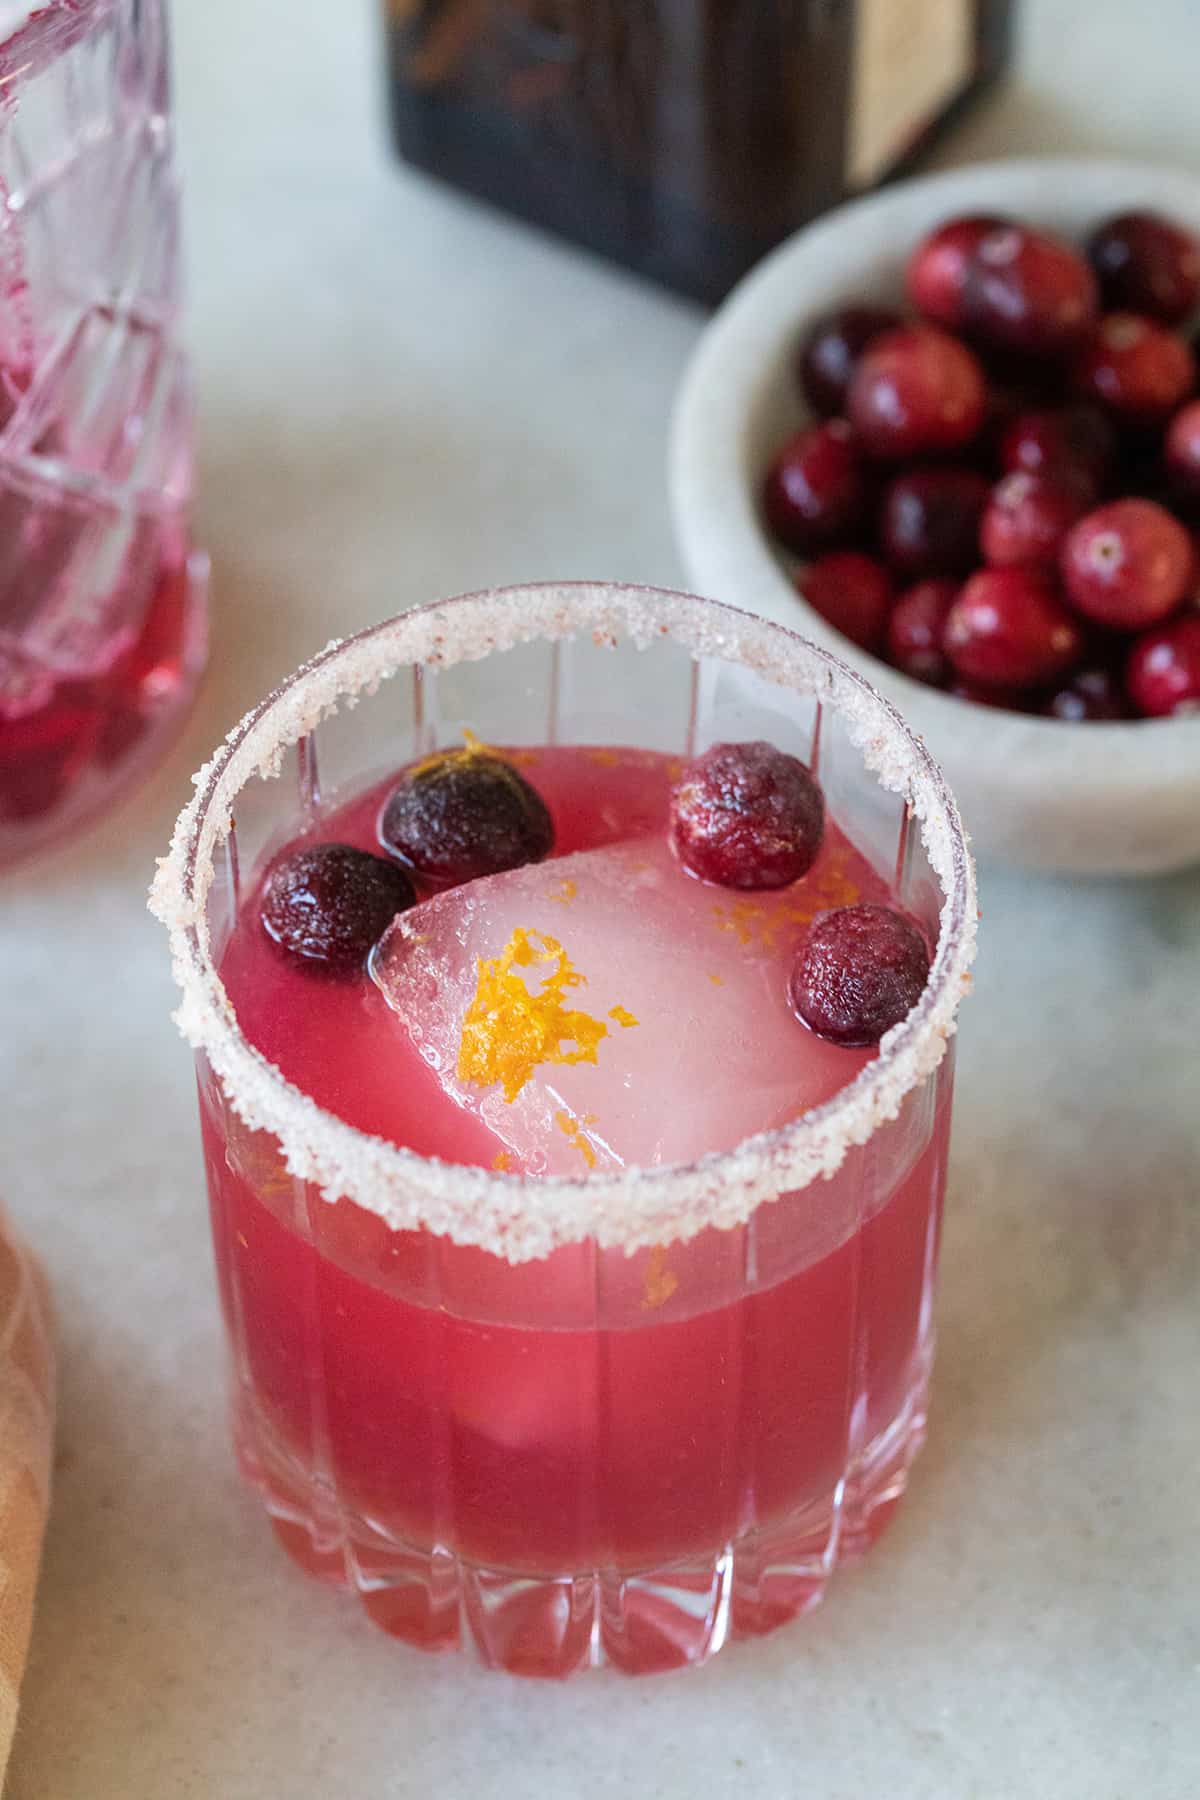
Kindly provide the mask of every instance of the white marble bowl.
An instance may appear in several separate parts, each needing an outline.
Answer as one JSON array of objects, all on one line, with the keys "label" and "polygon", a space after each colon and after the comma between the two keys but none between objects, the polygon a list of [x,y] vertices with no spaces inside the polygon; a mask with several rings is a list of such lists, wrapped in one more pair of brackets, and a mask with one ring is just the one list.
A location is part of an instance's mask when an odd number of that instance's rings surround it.
[{"label": "white marble bowl", "polygon": [[1032,868],[1084,874],[1144,874],[1175,869],[1200,860],[1200,716],[1110,724],[1070,724],[974,706],[919,684],[851,645],[802,600],[760,522],[756,495],[772,451],[805,417],[791,370],[805,322],[827,307],[861,297],[899,303],[906,255],[922,233],[951,214],[967,211],[1008,212],[1078,239],[1093,222],[1114,211],[1150,205],[1200,230],[1200,180],[1183,172],[1115,161],[1050,157],[996,162],[909,181],[838,209],[782,245],[739,285],[708,326],[697,347],[678,396],[670,452],[670,490],[675,529],[694,589],[790,626],[851,662],[898,706],[943,764],[980,853]]}]

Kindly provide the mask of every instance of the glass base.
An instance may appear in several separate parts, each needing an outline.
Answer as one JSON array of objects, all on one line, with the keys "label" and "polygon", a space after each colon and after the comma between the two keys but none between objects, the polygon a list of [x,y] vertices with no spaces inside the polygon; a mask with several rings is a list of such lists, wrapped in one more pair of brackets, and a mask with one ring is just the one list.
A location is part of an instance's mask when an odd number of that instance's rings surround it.
[{"label": "glass base", "polygon": [[655,1673],[703,1663],[733,1640],[764,1635],[817,1606],[836,1567],[864,1554],[888,1524],[907,1486],[908,1473],[925,1437],[927,1374],[920,1375],[899,1415],[852,1463],[845,1480],[828,1500],[715,1548],[711,1554],[637,1572],[607,1569],[534,1577],[470,1563],[444,1548],[413,1548],[338,1508],[332,1496],[285,1452],[276,1453],[258,1420],[235,1432],[242,1469],[264,1500],[275,1535],[293,1560],[318,1580],[351,1589],[373,1621],[387,1633],[423,1650],[466,1650],[486,1666],[538,1678],[562,1678],[581,1669],[608,1666],[629,1674]]}]

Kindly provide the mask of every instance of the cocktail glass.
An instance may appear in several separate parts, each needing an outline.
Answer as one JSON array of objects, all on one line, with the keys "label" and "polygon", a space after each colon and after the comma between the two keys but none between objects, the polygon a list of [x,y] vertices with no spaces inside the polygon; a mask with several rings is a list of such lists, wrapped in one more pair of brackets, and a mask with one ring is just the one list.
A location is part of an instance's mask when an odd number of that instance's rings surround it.
[{"label": "cocktail glass", "polygon": [[[329,648],[245,718],[202,774],[156,882],[152,906],[170,930],[184,1031],[198,1053],[201,1116],[239,1456],[287,1550],[312,1573],[348,1585],[383,1629],[422,1647],[470,1646],[491,1666],[554,1676],[604,1662],[635,1673],[703,1661],[731,1638],[765,1632],[816,1603],[837,1563],[866,1549],[894,1508],[923,1435],[933,1339],[932,1307],[951,1109],[951,1036],[975,941],[974,876],[957,811],[939,771],[890,706],[843,664],[788,632],[705,600],[632,587],[579,584],[502,590],[419,609]],[[849,1086],[796,1121],[691,1164],[538,1180],[428,1159],[357,1131],[294,1088],[242,1036],[217,971],[233,922],[265,859],[387,770],[460,738],[465,726],[495,744],[636,745],[690,756],[714,741],[765,738],[818,770],[830,814],[937,946],[920,1003]]]}]

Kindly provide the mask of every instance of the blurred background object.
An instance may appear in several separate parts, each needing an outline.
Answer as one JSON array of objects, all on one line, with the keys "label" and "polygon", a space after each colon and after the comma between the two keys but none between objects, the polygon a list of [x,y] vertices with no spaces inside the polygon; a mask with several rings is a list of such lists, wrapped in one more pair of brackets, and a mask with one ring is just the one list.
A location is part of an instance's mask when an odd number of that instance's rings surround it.
[{"label": "blurred background object", "polygon": [[786,6],[751,0],[387,0],[391,113],[396,146],[411,162],[477,195],[703,300],[717,301],[752,264],[808,218],[909,163],[930,138],[998,76],[1008,57],[1014,0],[805,0]]}]

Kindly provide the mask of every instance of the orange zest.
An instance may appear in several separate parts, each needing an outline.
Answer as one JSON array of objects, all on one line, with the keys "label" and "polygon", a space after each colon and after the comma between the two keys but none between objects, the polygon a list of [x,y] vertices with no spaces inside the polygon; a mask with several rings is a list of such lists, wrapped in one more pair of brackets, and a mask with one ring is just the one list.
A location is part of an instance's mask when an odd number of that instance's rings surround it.
[{"label": "orange zest", "polygon": [[[477,958],[477,988],[463,1019],[456,1072],[459,1080],[485,1087],[500,1082],[507,1102],[513,1101],[536,1069],[547,1064],[597,1063],[597,1046],[609,1033],[604,1021],[567,1004],[570,991],[586,983],[557,938],[517,926],[498,958]],[[540,989],[533,993],[522,975],[524,970],[537,971],[541,977]]]},{"label": "orange zest", "polygon": [[660,1244],[650,1250],[644,1277],[642,1307],[647,1310],[657,1309],[666,1303],[676,1291],[679,1284],[677,1275],[666,1267],[666,1252]]},{"label": "orange zest", "polygon": [[589,1170],[596,1166],[596,1153],[583,1128],[596,1122],[596,1115],[587,1113],[582,1120],[575,1118],[563,1109],[555,1113],[555,1122],[559,1130],[563,1132],[571,1146],[580,1152]]}]

